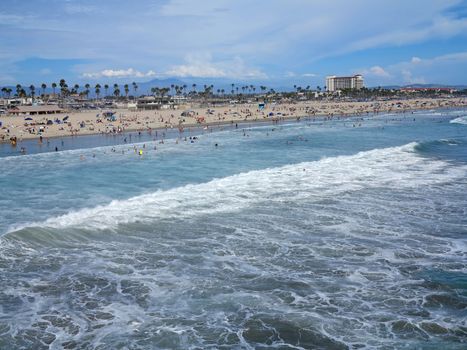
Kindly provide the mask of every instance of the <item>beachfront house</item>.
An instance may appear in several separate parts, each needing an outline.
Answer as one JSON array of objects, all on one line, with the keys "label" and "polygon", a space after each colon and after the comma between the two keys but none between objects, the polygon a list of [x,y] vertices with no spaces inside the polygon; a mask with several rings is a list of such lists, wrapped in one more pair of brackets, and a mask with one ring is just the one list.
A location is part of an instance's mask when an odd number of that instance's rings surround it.
[{"label": "beachfront house", "polygon": [[65,111],[64,110],[56,105],[34,105],[32,106],[16,106],[8,110],[8,113],[14,115],[46,115],[53,114],[62,113]]}]

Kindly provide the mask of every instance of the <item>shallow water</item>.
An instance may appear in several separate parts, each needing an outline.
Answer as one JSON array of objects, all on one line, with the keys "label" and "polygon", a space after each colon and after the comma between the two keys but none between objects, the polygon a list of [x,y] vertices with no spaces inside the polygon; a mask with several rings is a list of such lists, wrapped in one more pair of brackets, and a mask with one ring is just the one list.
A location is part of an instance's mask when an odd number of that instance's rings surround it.
[{"label": "shallow water", "polygon": [[146,136],[135,148],[145,150],[142,158],[135,153],[132,144],[98,147],[0,158],[0,210],[0,348],[70,349],[161,348],[262,348],[301,349],[391,348],[465,349],[467,338],[467,126],[459,121],[467,115],[465,110],[335,120],[243,127],[200,133],[196,141],[167,139],[163,145]]}]

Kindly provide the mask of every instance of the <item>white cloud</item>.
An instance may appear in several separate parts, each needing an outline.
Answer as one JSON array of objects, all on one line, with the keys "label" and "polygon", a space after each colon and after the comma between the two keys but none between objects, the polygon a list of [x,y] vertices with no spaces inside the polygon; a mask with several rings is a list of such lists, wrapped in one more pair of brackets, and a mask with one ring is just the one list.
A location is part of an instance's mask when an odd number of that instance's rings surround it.
[{"label": "white cloud", "polygon": [[369,68],[355,70],[353,73],[356,74],[362,74],[365,78],[369,77],[371,81],[371,78],[379,80],[382,79],[388,80],[386,79],[391,78],[391,74],[382,67],[378,65],[376,65]]},{"label": "white cloud", "polygon": [[406,69],[403,69],[401,72],[403,79],[404,83],[409,84],[425,84],[426,82],[426,80],[422,77],[413,77],[413,75],[411,71]]},{"label": "white cloud", "polygon": [[40,70],[39,73],[41,75],[49,75],[53,72],[48,68],[44,68]]},{"label": "white cloud", "polygon": [[[342,56],[360,50],[380,48],[383,55],[390,54],[394,46],[402,53],[407,45],[429,43],[433,45],[446,38],[458,45],[467,39],[467,17],[462,11],[466,0],[360,0],[356,1],[340,0],[327,1],[321,0],[269,0],[265,8],[265,1],[237,0],[178,0],[98,1],[84,0],[76,1],[51,0],[47,1],[16,1],[14,6],[0,6],[0,22],[3,26],[0,36],[0,56],[8,55],[9,62],[16,62],[28,57],[41,57],[53,59],[87,59],[87,68],[77,73],[88,72],[93,76],[105,76],[99,71],[104,63],[108,67],[157,67],[159,72],[170,72],[178,76],[265,76],[264,72],[283,78],[287,69],[296,73],[296,79],[307,77],[300,73],[323,66],[310,64],[331,57]],[[182,61],[187,52],[211,52],[215,60],[201,62]],[[53,73],[64,74],[56,67]],[[384,67],[385,71],[394,76],[393,72]],[[237,57],[241,57],[243,63],[239,63]],[[315,71],[323,76],[324,71]],[[231,62],[237,67],[229,67]],[[337,71],[346,68],[336,67]]]},{"label": "white cloud", "polygon": [[390,74],[386,71],[380,66],[375,66],[371,67],[370,70],[369,70],[371,74],[378,77],[382,77],[385,78],[390,77]]},{"label": "white cloud", "polygon": [[0,12],[0,23],[2,23],[2,25],[16,25],[20,24],[20,25],[28,21],[30,21],[34,19],[34,17],[30,15],[24,15],[8,14]]},{"label": "white cloud", "polygon": [[135,77],[139,78],[146,77],[152,77],[157,74],[152,70],[147,71],[149,72],[144,73],[139,71],[132,68],[129,68],[125,70],[121,69],[121,70],[106,69],[99,72],[89,73],[83,73],[82,76],[86,78],[102,78],[100,77],[109,78],[124,78]]},{"label": "white cloud", "polygon": [[301,75],[304,77],[316,77],[317,75],[318,74],[310,73],[305,73]]},{"label": "white cloud", "polygon": [[78,4],[68,3],[64,5],[64,11],[68,14],[74,15],[77,14],[89,14],[96,11],[97,8],[94,6]]},{"label": "white cloud", "polygon": [[178,65],[172,67],[163,74],[167,76],[184,77],[222,78],[241,78],[245,79],[258,78],[267,78],[266,74],[257,69],[247,67],[242,59],[236,56],[233,60],[213,62],[212,58],[210,54],[192,54],[185,57],[186,64]]},{"label": "white cloud", "polygon": [[416,64],[421,62],[422,60],[418,57],[412,57],[411,62],[411,63]]},{"label": "white cloud", "polygon": [[[467,52],[457,52],[459,53],[455,53],[438,56],[432,59],[431,60],[431,61],[444,62],[467,62]],[[430,61],[429,59],[428,62]]]}]

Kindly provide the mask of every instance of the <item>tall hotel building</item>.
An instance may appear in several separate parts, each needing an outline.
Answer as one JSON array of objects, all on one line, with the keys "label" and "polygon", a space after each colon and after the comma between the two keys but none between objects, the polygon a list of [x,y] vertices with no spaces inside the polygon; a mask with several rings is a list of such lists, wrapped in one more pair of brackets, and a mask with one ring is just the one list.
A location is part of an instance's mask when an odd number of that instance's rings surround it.
[{"label": "tall hotel building", "polygon": [[344,77],[330,76],[326,77],[326,87],[327,91],[331,92],[344,89],[361,89],[363,86],[363,75],[356,75],[349,77]]}]

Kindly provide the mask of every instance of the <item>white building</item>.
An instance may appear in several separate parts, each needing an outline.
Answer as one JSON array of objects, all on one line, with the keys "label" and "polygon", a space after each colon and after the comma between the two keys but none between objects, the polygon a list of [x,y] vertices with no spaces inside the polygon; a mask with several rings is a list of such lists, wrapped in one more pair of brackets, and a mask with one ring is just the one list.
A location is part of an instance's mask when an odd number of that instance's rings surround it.
[{"label": "white building", "polygon": [[326,91],[333,92],[338,90],[349,89],[361,89],[363,86],[363,75],[353,75],[355,76],[345,77],[330,76],[326,77]]}]

